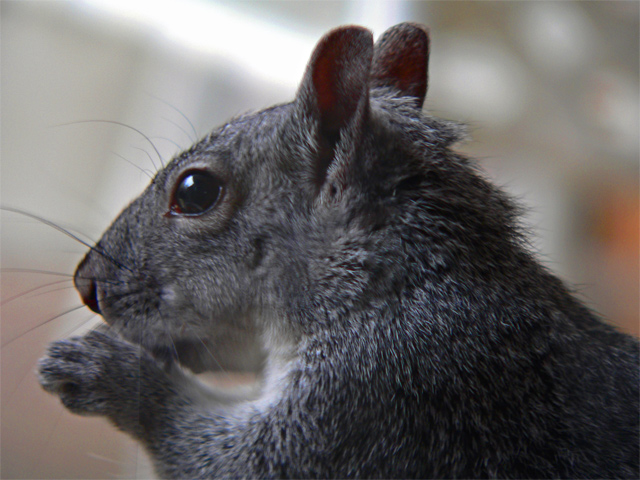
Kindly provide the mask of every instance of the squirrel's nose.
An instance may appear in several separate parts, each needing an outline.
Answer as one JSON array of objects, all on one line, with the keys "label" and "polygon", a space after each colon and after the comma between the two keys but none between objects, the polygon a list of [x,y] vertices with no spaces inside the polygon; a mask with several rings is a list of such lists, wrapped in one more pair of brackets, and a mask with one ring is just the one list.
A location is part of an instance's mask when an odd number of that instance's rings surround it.
[{"label": "squirrel's nose", "polygon": [[97,287],[94,275],[92,271],[90,259],[90,252],[80,263],[74,275],[74,284],[84,304],[96,313],[101,314],[97,296]]}]

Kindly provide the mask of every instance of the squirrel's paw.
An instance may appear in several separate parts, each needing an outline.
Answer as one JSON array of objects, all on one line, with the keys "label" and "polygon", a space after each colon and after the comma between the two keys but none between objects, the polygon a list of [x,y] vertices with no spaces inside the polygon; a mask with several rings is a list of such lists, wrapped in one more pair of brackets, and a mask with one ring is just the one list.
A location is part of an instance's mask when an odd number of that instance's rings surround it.
[{"label": "squirrel's paw", "polygon": [[109,415],[113,410],[121,407],[122,398],[135,394],[134,390],[138,383],[135,378],[139,375],[141,356],[140,348],[117,338],[112,337],[100,331],[93,331],[84,336],[54,342],[49,347],[46,355],[39,361],[38,374],[40,384],[46,391],[58,395],[65,406],[74,413],[90,415]]}]

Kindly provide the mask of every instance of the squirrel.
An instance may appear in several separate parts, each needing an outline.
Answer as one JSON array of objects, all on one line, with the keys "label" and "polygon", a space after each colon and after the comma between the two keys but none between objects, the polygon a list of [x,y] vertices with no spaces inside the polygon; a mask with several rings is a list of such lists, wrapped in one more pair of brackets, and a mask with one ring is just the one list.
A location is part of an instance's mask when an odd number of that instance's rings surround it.
[{"label": "squirrel", "polygon": [[[330,31],[316,44],[294,101],[239,117],[210,133],[159,171],[146,190],[122,212],[78,266],[74,282],[84,303],[103,317],[106,324],[84,336],[53,342],[39,364],[39,382],[73,413],[103,416],[144,445],[159,476],[166,478],[382,477],[387,478],[639,478],[639,342],[604,323],[572,295],[566,286],[535,259],[519,221],[520,209],[510,197],[486,180],[475,163],[452,149],[465,133],[459,125],[422,112],[428,81],[429,34],[423,26],[405,22],[388,29],[375,44],[370,30],[350,25]],[[262,363],[258,388],[235,394],[203,385],[192,372]]]}]

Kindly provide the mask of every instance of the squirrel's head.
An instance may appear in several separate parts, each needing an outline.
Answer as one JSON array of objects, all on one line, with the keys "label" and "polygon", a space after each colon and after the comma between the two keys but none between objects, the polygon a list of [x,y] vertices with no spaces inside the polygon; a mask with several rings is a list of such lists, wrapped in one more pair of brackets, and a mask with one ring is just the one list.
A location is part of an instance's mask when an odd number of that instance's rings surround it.
[{"label": "squirrel's head", "polygon": [[208,368],[206,350],[215,350],[216,361],[222,362],[256,332],[274,327],[290,339],[298,339],[306,330],[339,320],[340,316],[403,288],[412,254],[402,245],[404,231],[412,228],[411,217],[402,218],[402,211],[410,213],[425,185],[439,181],[439,189],[447,185],[446,160],[448,146],[459,138],[459,127],[422,115],[421,110],[427,89],[428,33],[418,25],[405,23],[391,28],[374,44],[370,31],[359,27],[341,27],[326,34],[315,47],[294,102],[237,118],[218,129],[180,155],[159,172],[145,192],[120,215],[78,267],[74,281],[85,303],[125,336],[157,352],[167,351],[196,368]]}]

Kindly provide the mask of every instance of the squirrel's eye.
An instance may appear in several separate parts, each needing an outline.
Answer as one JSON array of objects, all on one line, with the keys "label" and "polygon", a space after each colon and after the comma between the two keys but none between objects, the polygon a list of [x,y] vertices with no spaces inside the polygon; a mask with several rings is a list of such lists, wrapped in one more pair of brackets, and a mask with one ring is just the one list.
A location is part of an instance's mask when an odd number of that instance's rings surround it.
[{"label": "squirrel's eye", "polygon": [[215,206],[221,198],[223,191],[223,181],[208,171],[199,171],[189,171],[184,174],[177,183],[171,200],[170,209],[170,214],[181,215],[193,215],[195,216],[203,214]]}]

